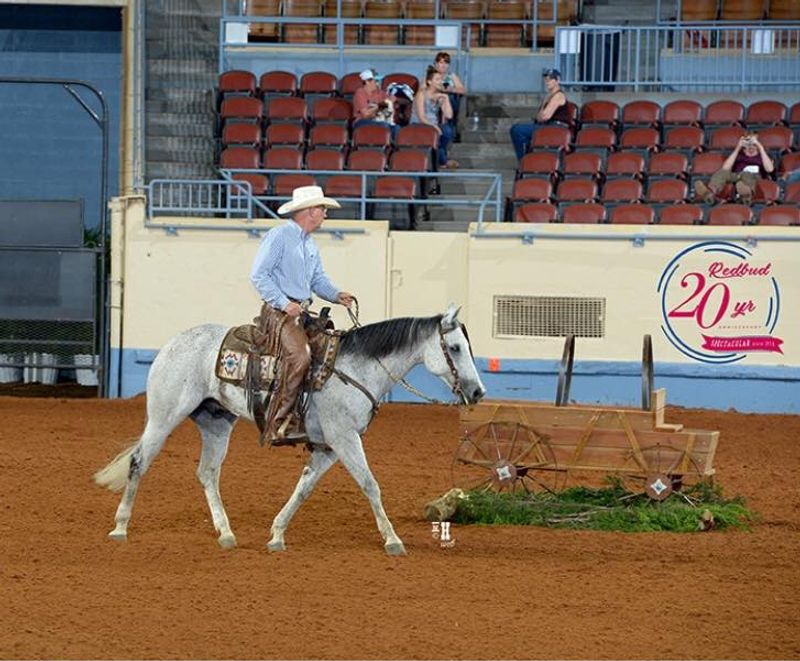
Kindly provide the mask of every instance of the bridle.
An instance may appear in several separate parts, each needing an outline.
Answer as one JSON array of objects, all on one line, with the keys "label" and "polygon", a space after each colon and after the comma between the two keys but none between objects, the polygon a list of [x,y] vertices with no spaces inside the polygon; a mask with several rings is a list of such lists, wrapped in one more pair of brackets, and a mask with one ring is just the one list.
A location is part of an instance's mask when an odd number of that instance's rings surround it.
[{"label": "bridle", "polygon": [[[379,358],[375,358],[380,367],[384,370],[394,383],[400,385],[409,392],[430,403],[452,406],[469,403],[464,391],[458,370],[447,347],[445,335],[457,328],[455,327],[445,331],[440,320],[438,324],[439,343],[452,378],[451,391],[460,401],[446,402],[426,395],[413,386],[404,379],[393,374],[389,368],[385,366]],[[331,370],[344,382],[357,388],[369,399],[372,405],[372,415],[374,416],[381,403],[361,384],[335,367]],[[358,318],[359,314],[359,307],[357,299],[353,296],[355,313],[348,306],[347,311],[353,325],[350,330],[361,326]],[[457,327],[461,329],[467,341],[471,356],[473,356],[471,344],[464,323],[459,323]]]}]

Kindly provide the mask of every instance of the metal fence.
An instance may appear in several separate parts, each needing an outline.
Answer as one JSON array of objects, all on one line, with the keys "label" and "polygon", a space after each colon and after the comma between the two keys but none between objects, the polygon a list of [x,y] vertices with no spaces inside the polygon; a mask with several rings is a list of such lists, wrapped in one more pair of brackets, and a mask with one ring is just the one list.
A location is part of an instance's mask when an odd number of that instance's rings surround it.
[{"label": "metal fence", "polygon": [[[425,214],[431,206],[476,208],[476,220],[502,222],[502,174],[489,172],[386,172],[364,171],[289,170],[269,169],[257,170],[227,169],[220,171],[225,180],[152,180],[148,186],[148,217],[165,216],[204,216],[247,219],[252,219],[256,210],[264,217],[277,217],[273,209],[277,203],[289,200],[291,196],[267,195],[254,195],[249,182],[234,180],[233,174],[293,175],[302,174],[317,177],[343,175],[360,177],[360,195],[353,197],[338,197],[339,202],[351,204],[355,213],[353,219],[368,220],[376,204],[389,204],[420,208]],[[369,193],[373,180],[379,177],[399,177],[416,179],[418,183],[418,196],[411,199],[388,197],[377,197]],[[428,181],[435,185],[445,179],[465,182],[486,181],[486,189],[482,194],[462,197],[434,197],[419,195],[419,191],[429,189]]]},{"label": "metal fence", "polygon": [[591,26],[557,27],[554,65],[562,71],[562,84],[581,86],[591,90],[710,91],[756,90],[789,91],[800,89],[800,24],[776,23],[741,25],[710,23],[683,23],[646,27],[620,26]]}]

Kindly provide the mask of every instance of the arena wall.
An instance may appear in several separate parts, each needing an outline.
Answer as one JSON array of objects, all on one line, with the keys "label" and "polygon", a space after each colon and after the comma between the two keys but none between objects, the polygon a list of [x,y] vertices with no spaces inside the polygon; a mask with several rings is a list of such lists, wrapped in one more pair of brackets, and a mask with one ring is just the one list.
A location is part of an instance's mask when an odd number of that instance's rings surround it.
[{"label": "arena wall", "polygon": [[[363,323],[394,316],[425,316],[443,310],[451,300],[462,305],[476,357],[491,397],[552,400],[566,332],[577,332],[572,398],[576,401],[634,405],[640,400],[642,337],[652,335],[657,387],[666,387],[670,403],[720,409],[799,412],[800,350],[800,262],[796,258],[799,237],[789,228],[648,227],[543,225],[523,231],[513,224],[473,225],[469,233],[391,233],[385,221],[329,221],[324,228],[342,233],[322,233],[315,237],[332,280],[358,295]],[[261,220],[250,222],[203,218],[156,218],[146,227],[143,197],[119,198],[112,203],[112,306],[110,394],[128,397],[144,390],[147,371],[159,347],[172,335],[193,325],[213,321],[233,325],[250,322],[260,302],[247,277],[259,242],[256,235],[276,222]],[[434,396],[447,396],[447,389],[418,368],[411,373],[411,382]],[[334,311],[338,327],[350,326],[341,308]],[[414,399],[396,388],[392,400]]]}]

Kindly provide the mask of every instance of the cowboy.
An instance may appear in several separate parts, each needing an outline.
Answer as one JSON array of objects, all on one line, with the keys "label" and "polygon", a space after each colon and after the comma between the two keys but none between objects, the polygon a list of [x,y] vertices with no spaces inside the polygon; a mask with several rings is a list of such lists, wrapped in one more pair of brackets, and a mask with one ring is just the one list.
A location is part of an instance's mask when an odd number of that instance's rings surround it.
[{"label": "cowboy", "polygon": [[311,360],[308,340],[302,323],[305,309],[310,305],[312,293],[327,301],[350,307],[354,299],[353,294],[341,290],[332,283],[323,269],[318,248],[310,235],[324,223],[328,208],[340,208],[338,201],[325,197],[322,188],[315,186],[305,186],[294,189],[291,200],[277,209],[280,215],[291,214],[291,221],[270,230],[263,239],[253,262],[250,279],[264,302],[261,315],[262,320],[270,320],[273,327],[279,328],[282,360],[282,373],[279,378],[277,391],[273,395],[265,437],[272,444],[304,438],[303,421],[294,414],[295,403]]}]

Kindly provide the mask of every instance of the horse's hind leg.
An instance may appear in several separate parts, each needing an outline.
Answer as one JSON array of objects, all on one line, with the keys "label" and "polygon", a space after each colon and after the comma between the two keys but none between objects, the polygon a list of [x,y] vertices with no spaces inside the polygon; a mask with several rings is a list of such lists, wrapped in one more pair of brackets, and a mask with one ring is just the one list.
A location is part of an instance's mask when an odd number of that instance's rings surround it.
[{"label": "horse's hind leg", "polygon": [[339,438],[346,438],[345,443],[337,443],[335,449],[338,457],[359,486],[369,501],[375,517],[378,528],[384,540],[384,549],[388,555],[405,555],[405,549],[401,540],[396,534],[383,508],[379,486],[368,465],[360,437],[355,431],[351,431]]},{"label": "horse's hind leg", "polygon": [[211,400],[206,400],[191,416],[198,427],[202,438],[202,450],[197,472],[197,476],[204,489],[215,529],[219,532],[218,543],[223,548],[232,548],[236,546],[236,541],[223,505],[219,489],[219,481],[221,466],[227,453],[230,435],[237,417]]},{"label": "horse's hind leg", "polygon": [[312,451],[310,456],[292,495],[273,521],[271,532],[272,536],[268,544],[268,549],[273,552],[285,550],[284,533],[290,521],[300,506],[309,496],[319,480],[337,460],[335,453],[326,448],[315,448]]},{"label": "horse's hind leg", "polygon": [[159,420],[157,415],[149,418],[144,431],[139,441],[129,453],[121,455],[111,463],[128,461],[127,468],[127,479],[122,497],[117,509],[115,517],[115,528],[108,534],[109,538],[119,541],[125,541],[127,537],[127,530],[140,480],[162,448],[167,437],[178,423],[180,419]]}]

